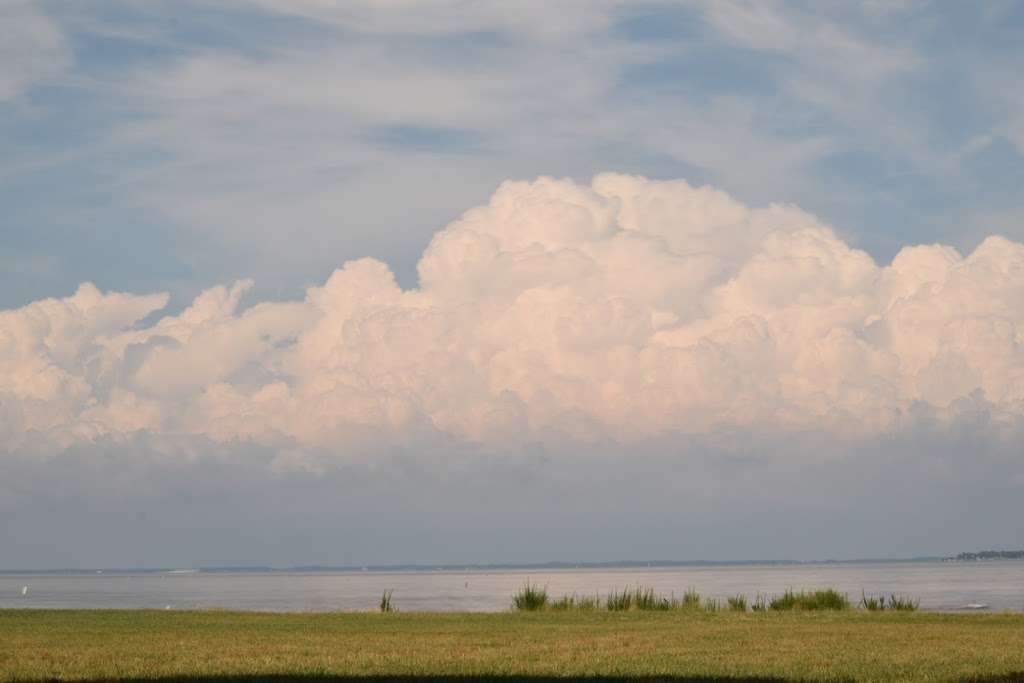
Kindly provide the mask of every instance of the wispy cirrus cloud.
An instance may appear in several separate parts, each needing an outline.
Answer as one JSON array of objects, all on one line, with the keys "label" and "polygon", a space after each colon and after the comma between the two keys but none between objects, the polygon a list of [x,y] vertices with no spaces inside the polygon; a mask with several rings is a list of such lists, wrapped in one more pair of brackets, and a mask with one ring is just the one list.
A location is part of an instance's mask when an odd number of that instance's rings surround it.
[{"label": "wispy cirrus cloud", "polygon": [[57,23],[40,10],[36,3],[29,0],[12,0],[0,8],[0,104],[17,99],[27,88],[60,76],[74,64],[73,54],[63,32]]}]

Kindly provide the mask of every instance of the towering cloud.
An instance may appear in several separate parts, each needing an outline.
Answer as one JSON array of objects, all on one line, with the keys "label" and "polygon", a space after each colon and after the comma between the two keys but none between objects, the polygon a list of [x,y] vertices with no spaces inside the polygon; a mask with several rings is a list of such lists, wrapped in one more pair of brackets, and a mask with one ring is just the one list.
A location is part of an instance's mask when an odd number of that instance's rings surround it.
[{"label": "towering cloud", "polygon": [[703,434],[730,427],[791,431],[820,429],[839,435],[880,435],[922,420],[949,420],[966,409],[988,411],[992,430],[1017,427],[1024,414],[1024,245],[991,236],[966,258],[944,245],[906,247],[885,267],[843,241],[827,226],[795,206],[746,207],[716,189],[608,173],[585,185],[550,178],[502,184],[486,206],[474,208],[436,234],[419,263],[420,287],[403,291],[386,265],[371,259],[348,262],[300,301],[241,305],[248,281],[205,291],[184,312],[148,323],[167,303],[167,295],[104,294],[88,283],[68,298],[43,300],[0,314],[0,452],[23,452],[146,433],[169,437],[197,435],[218,441],[323,449],[343,455],[367,443],[404,443],[427,437],[500,444],[530,440],[639,440],[675,433]]}]

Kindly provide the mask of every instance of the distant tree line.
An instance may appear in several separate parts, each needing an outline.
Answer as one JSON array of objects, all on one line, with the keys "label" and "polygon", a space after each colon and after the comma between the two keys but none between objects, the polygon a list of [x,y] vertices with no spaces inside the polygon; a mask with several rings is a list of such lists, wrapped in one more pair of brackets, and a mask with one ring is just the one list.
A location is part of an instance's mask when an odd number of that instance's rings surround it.
[{"label": "distant tree line", "polygon": [[1024,550],[989,550],[977,552],[963,552],[950,559],[961,561],[998,560],[999,559],[1024,559]]}]

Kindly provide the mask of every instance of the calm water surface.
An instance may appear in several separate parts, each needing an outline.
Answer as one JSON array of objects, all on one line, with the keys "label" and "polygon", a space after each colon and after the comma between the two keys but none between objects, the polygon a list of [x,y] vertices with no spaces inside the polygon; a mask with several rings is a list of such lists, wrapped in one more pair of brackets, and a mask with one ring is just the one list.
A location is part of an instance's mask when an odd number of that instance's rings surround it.
[{"label": "calm water surface", "polygon": [[0,608],[147,608],[294,611],[374,610],[383,590],[393,590],[393,603],[402,611],[498,611],[508,609],[511,596],[526,581],[545,586],[554,597],[567,593],[606,595],[609,591],[639,584],[679,596],[688,588],[695,588],[702,596],[723,598],[742,593],[753,599],[756,594],[776,594],[788,588],[807,589],[834,587],[858,601],[862,593],[899,593],[920,599],[922,610],[958,610],[969,604],[987,603],[989,611],[1024,611],[1024,561],[997,561],[970,563],[921,562],[917,563],[823,564],[772,566],[720,566],[610,569],[318,572],[161,573],[66,575],[17,574],[0,576]]}]

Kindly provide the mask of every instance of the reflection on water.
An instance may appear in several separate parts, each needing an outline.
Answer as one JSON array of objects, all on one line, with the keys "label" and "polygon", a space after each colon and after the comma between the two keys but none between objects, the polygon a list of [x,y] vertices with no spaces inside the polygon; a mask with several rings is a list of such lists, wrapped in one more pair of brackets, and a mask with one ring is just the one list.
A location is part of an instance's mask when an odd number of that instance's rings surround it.
[{"label": "reflection on water", "polygon": [[1024,611],[1024,561],[966,563],[941,562],[717,566],[607,569],[319,572],[167,572],[163,573],[56,575],[25,574],[0,576],[0,608],[23,607],[48,608],[219,608],[243,610],[294,611],[374,610],[384,590],[393,590],[393,603],[402,611],[499,611],[509,608],[511,595],[526,581],[547,586],[549,594],[606,594],[611,590],[642,584],[665,594],[680,595],[690,587],[709,597],[782,593],[786,588],[803,589],[834,587],[858,602],[862,590],[869,594],[898,593],[920,599],[922,610],[958,610],[969,604],[984,604],[992,611]]}]

